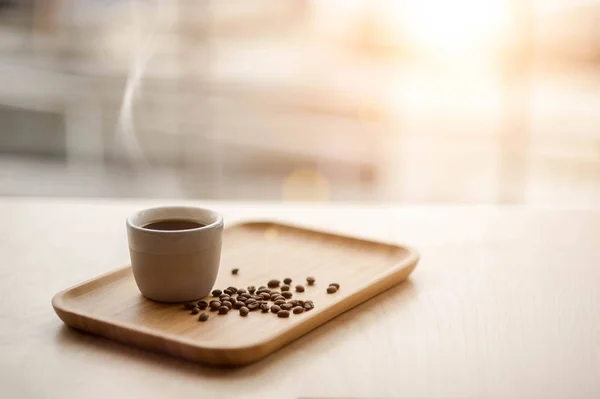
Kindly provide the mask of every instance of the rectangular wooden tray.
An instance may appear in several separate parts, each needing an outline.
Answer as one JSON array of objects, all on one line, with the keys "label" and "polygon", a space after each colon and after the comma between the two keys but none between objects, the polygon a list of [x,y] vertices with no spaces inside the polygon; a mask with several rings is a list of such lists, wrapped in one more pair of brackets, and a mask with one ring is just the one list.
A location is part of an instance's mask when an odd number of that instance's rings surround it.
[{"label": "rectangular wooden tray", "polygon": [[[271,279],[293,278],[292,286],[299,283],[307,287],[304,293],[294,293],[294,299],[314,300],[315,309],[283,320],[272,313],[251,312],[247,317],[241,317],[234,309],[226,315],[218,315],[211,311],[209,321],[202,323],[179,305],[155,303],[141,296],[134,281],[130,265],[57,293],[51,301],[57,315],[69,326],[124,343],[196,361],[217,365],[239,366],[259,360],[345,311],[405,280],[418,263],[418,254],[409,248],[269,222],[250,222],[232,226],[224,230],[222,258],[219,275],[215,287],[223,289],[229,286],[244,287],[265,285]],[[326,289],[331,282],[340,283],[340,290],[334,294],[327,294]],[[307,275],[317,279],[314,286],[306,286]],[[238,275],[231,275],[231,268],[239,268]]]}]

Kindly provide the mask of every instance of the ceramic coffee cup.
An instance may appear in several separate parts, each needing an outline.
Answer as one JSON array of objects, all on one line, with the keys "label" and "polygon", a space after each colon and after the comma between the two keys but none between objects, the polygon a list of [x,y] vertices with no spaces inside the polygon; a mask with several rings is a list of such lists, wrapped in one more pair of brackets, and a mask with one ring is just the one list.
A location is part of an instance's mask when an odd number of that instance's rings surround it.
[{"label": "ceramic coffee cup", "polygon": [[[182,302],[196,300],[209,294],[217,278],[221,252],[223,221],[222,216],[211,210],[198,207],[184,206],[166,206],[141,210],[130,216],[126,222],[131,262],[135,281],[142,294],[149,299],[162,302]],[[151,223],[170,220],[181,220],[198,223],[195,228],[176,230],[167,230],[151,229],[147,227]]]}]

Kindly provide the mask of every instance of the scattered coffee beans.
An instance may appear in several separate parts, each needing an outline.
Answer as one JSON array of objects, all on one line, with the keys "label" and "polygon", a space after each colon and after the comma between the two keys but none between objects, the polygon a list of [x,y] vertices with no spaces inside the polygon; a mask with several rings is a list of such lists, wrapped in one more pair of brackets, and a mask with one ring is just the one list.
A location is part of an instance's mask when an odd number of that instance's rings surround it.
[{"label": "scattered coffee beans", "polygon": [[334,286],[338,291],[340,287],[340,285],[338,283],[333,283],[329,284],[329,286]]},{"label": "scattered coffee beans", "polygon": [[296,314],[300,314],[304,312],[304,308],[300,306],[297,306],[293,308],[293,313]]},{"label": "scattered coffee beans", "polygon": [[268,293],[264,292],[260,294],[261,299],[264,300],[269,300],[271,295]]},{"label": "scattered coffee beans", "polygon": [[218,313],[221,315],[227,314],[229,312],[229,308],[225,306],[221,306],[220,308],[219,306]]},{"label": "scattered coffee beans", "polygon": [[[208,301],[203,300],[183,304],[184,309],[189,310],[195,315],[200,313],[198,320],[203,323],[209,319],[209,313],[200,311],[207,309],[211,311],[217,311],[219,315],[225,315],[232,309],[239,310],[240,316],[247,317],[250,312],[259,310],[263,313],[273,312],[280,318],[289,318],[291,314],[300,314],[314,309],[314,303],[310,300],[291,299],[293,296],[290,277],[286,277],[283,281],[283,286],[280,280],[274,279],[270,280],[266,286],[262,285],[257,288],[249,285],[247,289],[230,286],[223,290],[216,289],[211,292],[212,297],[219,298]],[[330,283],[326,292],[331,294],[337,292],[340,287],[338,283]],[[294,288],[297,293],[305,292],[305,285],[296,285]],[[316,278],[307,276],[306,280],[309,285],[314,285]],[[231,274],[237,274],[240,269],[233,269]],[[268,301],[272,301],[274,305],[269,305]],[[280,291],[273,288],[281,287]]]},{"label": "scattered coffee beans", "polygon": [[337,292],[337,288],[334,286],[332,285],[327,288],[327,292],[328,294],[332,294]]},{"label": "scattered coffee beans", "polygon": [[270,288],[274,288],[279,286],[280,285],[280,281],[275,279],[273,279],[268,282],[268,287]]}]

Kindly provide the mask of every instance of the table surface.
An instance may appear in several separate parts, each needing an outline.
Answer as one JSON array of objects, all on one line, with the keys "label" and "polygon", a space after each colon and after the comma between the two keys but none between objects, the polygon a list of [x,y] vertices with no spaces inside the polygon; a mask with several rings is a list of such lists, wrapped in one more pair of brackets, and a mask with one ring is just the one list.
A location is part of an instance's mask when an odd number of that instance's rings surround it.
[{"label": "table surface", "polygon": [[421,252],[421,262],[409,280],[342,315],[256,364],[237,369],[216,369],[115,343],[66,328],[54,313],[49,301],[56,292],[129,262],[123,219],[134,210],[158,203],[144,200],[91,200],[0,198],[0,305],[0,391],[10,394],[2,397],[60,398],[177,397],[185,398],[412,397],[600,398],[600,211],[477,206],[368,206],[356,204],[316,205],[196,202],[223,212],[227,223],[248,219],[278,219],[376,239],[409,244]]}]

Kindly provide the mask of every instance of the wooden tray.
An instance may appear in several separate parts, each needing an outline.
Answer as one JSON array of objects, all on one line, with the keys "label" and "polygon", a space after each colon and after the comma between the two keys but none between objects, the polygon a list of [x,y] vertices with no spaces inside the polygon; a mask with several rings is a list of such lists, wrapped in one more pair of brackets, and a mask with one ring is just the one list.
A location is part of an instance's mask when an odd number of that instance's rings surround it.
[{"label": "wooden tray", "polygon": [[[130,265],[58,293],[51,301],[57,315],[69,326],[118,341],[184,358],[216,365],[238,366],[250,363],[262,358],[347,310],[405,280],[416,266],[418,259],[417,252],[404,247],[267,222],[252,222],[235,225],[225,229],[221,264],[216,288],[257,286],[264,285],[271,279],[293,278],[293,284],[306,284],[306,276],[314,276],[317,280],[314,286],[307,286],[304,293],[294,293],[294,299],[312,299],[315,305],[314,310],[282,319],[271,313],[252,312],[246,317],[240,317],[238,311],[232,310],[227,316],[210,312],[210,320],[202,323],[179,305],[155,303],[141,296],[135,284]],[[336,294],[327,294],[326,289],[332,281],[342,285]],[[239,267],[239,275],[232,275],[230,270]]]}]

